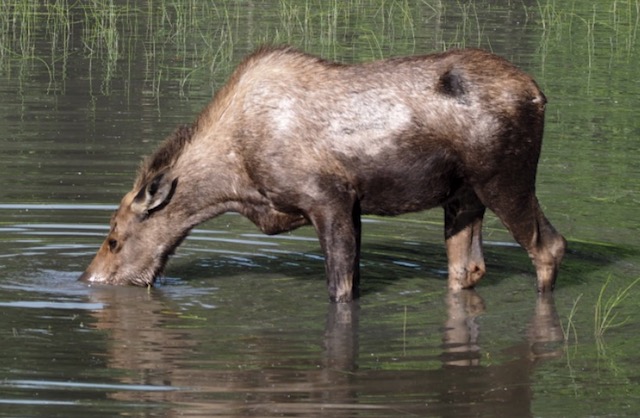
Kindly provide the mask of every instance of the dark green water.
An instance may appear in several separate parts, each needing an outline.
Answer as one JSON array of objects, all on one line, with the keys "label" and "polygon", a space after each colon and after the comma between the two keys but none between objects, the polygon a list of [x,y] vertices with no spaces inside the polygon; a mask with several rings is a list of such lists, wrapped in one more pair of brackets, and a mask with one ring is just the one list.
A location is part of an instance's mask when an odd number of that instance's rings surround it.
[{"label": "dark green water", "polygon": [[[640,410],[640,283],[610,310],[615,318],[602,337],[595,337],[597,305],[603,309],[640,275],[639,205],[640,201],[638,42],[640,4],[636,1],[575,2],[564,6],[550,0],[483,2],[437,1],[154,1],[28,2],[9,0],[0,5],[0,399],[0,417],[173,416],[518,416],[636,416]],[[553,298],[536,298],[533,266],[494,216],[488,215],[484,228],[488,272],[474,293],[447,294],[441,210],[394,218],[367,218],[364,222],[362,299],[350,306],[327,303],[321,252],[310,228],[267,238],[242,217],[228,214],[198,227],[170,263],[165,280],[153,289],[88,287],[75,281],[102,242],[112,210],[131,185],[140,159],[179,124],[191,121],[245,55],[264,42],[289,43],[331,59],[349,62],[468,46],[489,48],[533,74],[549,99],[544,147],[539,169],[538,195],[549,217],[571,244]]]}]

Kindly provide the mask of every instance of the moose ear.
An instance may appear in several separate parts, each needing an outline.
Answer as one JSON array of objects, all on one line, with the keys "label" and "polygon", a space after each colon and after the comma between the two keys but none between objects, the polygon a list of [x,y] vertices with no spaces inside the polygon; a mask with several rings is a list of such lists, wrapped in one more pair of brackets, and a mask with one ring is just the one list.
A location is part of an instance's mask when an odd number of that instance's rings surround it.
[{"label": "moose ear", "polygon": [[178,179],[171,177],[165,172],[158,174],[140,190],[134,199],[131,206],[132,212],[142,215],[148,215],[152,212],[161,209],[169,203],[174,193]]}]

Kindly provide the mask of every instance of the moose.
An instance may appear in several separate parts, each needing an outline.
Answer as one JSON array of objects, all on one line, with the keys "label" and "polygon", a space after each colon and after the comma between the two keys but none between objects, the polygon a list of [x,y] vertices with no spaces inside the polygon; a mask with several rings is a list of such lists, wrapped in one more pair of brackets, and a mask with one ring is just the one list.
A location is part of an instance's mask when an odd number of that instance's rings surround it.
[{"label": "moose", "polygon": [[361,214],[391,216],[443,206],[444,231],[448,265],[448,287],[453,290],[473,287],[485,273],[481,231],[486,207],[493,211],[531,258],[536,270],[538,292],[552,292],[567,243],[544,215],[535,193],[536,173],[542,142],[546,99],[534,80],[507,60],[481,49],[468,49],[350,64],[335,63],[286,46],[261,48],[244,59],[192,124],[177,128],[141,166],[132,190],[126,194],[112,217],[108,236],[80,279],[91,283],[151,285],[162,272],[169,257],[197,224],[229,211],[243,214],[265,234],[277,234],[311,224],[316,230],[323,253],[330,300],[345,303],[359,296],[361,228]]}]

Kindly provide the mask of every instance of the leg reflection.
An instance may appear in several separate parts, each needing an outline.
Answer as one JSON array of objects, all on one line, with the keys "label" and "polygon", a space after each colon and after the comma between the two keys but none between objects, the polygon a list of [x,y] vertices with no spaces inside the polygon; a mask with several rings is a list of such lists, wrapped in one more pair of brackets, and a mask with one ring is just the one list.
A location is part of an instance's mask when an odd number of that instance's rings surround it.
[{"label": "leg reflection", "polygon": [[563,338],[552,294],[540,295],[537,299],[533,315],[528,323],[525,339],[500,351],[510,359],[504,362],[490,362],[486,365],[481,364],[480,328],[477,319],[485,310],[482,298],[474,291],[450,292],[447,296],[448,317],[445,323],[443,337],[442,370],[439,400],[442,405],[447,405],[447,416],[511,416],[526,417],[533,416],[531,409],[533,396],[532,376],[537,365],[543,361],[562,355],[561,342]]},{"label": "leg reflection", "polygon": [[458,291],[450,291],[447,296],[446,300],[447,306],[447,319],[444,325],[442,362],[446,365],[453,366],[472,366],[479,365],[480,357],[480,348],[478,344],[479,327],[475,319],[485,311],[483,299],[473,290],[462,290]]},{"label": "leg reflection", "polygon": [[554,299],[552,294],[548,292],[539,295],[536,302],[535,313],[528,327],[527,337],[530,347],[530,352],[533,358],[538,359],[548,357],[559,357],[562,353],[562,348],[559,343],[563,341],[564,337],[562,331],[559,317],[556,310]]},{"label": "leg reflection", "polygon": [[323,387],[327,388],[322,395],[322,404],[326,407],[332,406],[333,416],[347,416],[349,411],[341,409],[340,405],[357,403],[357,393],[354,388],[355,372],[357,368],[358,352],[359,306],[358,301],[347,303],[329,303],[324,338],[323,362],[320,377]]},{"label": "leg reflection", "polygon": [[330,303],[328,309],[324,341],[325,354],[324,352],[325,369],[340,372],[352,372],[356,370],[358,347],[359,305],[356,301],[349,303]]}]

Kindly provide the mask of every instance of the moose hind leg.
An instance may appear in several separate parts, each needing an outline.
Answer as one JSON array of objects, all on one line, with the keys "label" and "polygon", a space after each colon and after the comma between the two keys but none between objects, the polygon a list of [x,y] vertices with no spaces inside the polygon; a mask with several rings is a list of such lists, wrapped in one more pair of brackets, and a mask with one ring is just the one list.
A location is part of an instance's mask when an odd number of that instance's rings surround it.
[{"label": "moose hind leg", "polygon": [[536,215],[536,228],[530,244],[531,248],[528,251],[536,268],[537,278],[537,287],[539,292],[543,293],[554,289],[559,267],[565,253],[567,244],[565,238],[559,234],[544,215],[538,204],[537,199],[534,198],[535,204],[534,211]]},{"label": "moose hind leg", "polygon": [[566,241],[562,235],[558,233],[545,216],[531,187],[529,192],[524,193],[507,195],[490,192],[494,190],[509,190],[509,188],[494,184],[486,188],[484,194],[479,193],[486,204],[501,220],[516,240],[528,253],[536,269],[537,279],[537,288],[540,293],[554,290],[558,270],[566,249]]},{"label": "moose hind leg", "polygon": [[473,287],[482,277],[486,270],[482,248],[482,224],[485,208],[471,188],[460,191],[455,198],[444,205],[445,225],[445,238],[448,261],[448,285],[451,290],[457,290]]}]

